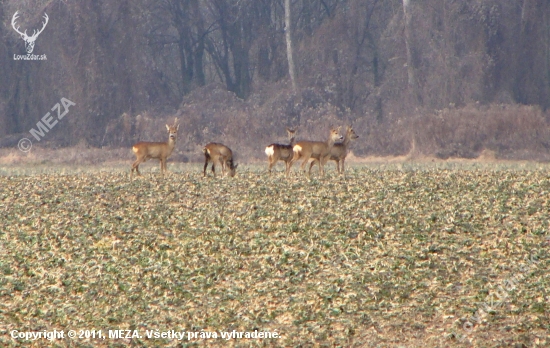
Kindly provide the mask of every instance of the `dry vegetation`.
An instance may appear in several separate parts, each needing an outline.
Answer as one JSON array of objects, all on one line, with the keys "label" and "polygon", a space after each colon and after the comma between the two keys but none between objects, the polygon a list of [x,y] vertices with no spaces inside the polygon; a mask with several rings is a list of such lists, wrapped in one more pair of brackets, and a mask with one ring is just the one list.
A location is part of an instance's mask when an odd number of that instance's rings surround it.
[{"label": "dry vegetation", "polygon": [[[156,164],[144,169],[145,176],[130,183],[127,169],[81,173],[41,173],[3,168],[0,183],[0,345],[17,346],[22,343],[9,338],[9,330],[78,329],[145,329],[227,331],[278,330],[284,338],[276,340],[211,340],[206,343],[219,346],[289,346],[418,347],[469,346],[453,334],[467,334],[461,327],[505,280],[522,273],[522,278],[497,310],[486,315],[467,337],[477,346],[506,347],[512,346],[547,347],[550,343],[548,256],[550,178],[546,166],[524,168],[487,165],[469,166],[404,164],[382,167],[351,167],[346,178],[336,177],[330,164],[327,178],[307,181],[300,176],[286,182],[281,172],[268,178],[264,168],[242,168],[235,179],[203,179],[199,167],[168,164],[173,173],[164,180],[150,171]],[[128,346],[130,340],[74,341],[57,341],[62,346]],[[177,341],[140,339],[130,342],[137,346],[178,346]],[[539,261],[525,273],[519,270],[530,256]]]},{"label": "dry vegetation", "polygon": [[[129,147],[136,141],[162,139],[166,137],[164,124],[171,123],[175,116],[181,120],[181,130],[175,152],[178,160],[197,162],[202,160],[202,146],[211,141],[222,140],[235,150],[240,161],[265,160],[264,147],[275,141],[287,143],[285,127],[299,127],[298,140],[324,140],[331,125],[352,125],[360,137],[352,143],[353,152],[359,156],[396,156],[408,154],[416,156],[430,156],[442,159],[455,158],[477,158],[485,151],[492,151],[496,159],[511,160],[550,161],[550,111],[533,106],[494,104],[488,105],[470,104],[461,108],[452,107],[425,113],[421,111],[408,111],[407,117],[393,116],[386,122],[379,123],[371,122],[366,118],[353,119],[352,115],[340,111],[313,89],[305,91],[301,96],[293,96],[282,89],[274,89],[255,94],[248,101],[243,101],[219,85],[210,85],[194,92],[185,97],[178,111],[174,115],[154,118],[150,115],[129,116],[133,126],[121,127],[128,114],[123,114],[117,122],[121,126],[110,128],[106,134],[106,139],[125,139],[124,142],[108,142],[115,150],[122,145]],[[150,120],[146,127],[140,126],[144,119]]]}]

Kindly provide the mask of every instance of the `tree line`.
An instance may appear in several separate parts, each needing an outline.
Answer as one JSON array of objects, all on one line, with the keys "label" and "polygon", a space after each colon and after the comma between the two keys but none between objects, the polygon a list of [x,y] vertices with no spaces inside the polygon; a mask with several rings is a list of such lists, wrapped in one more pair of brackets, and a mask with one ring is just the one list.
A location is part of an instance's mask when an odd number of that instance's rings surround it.
[{"label": "tree line", "polygon": [[[543,0],[500,1],[496,0],[275,0],[123,0],[119,1],[85,0],[75,2],[2,0],[0,4],[0,122],[0,137],[27,132],[47,112],[53,101],[64,97],[76,102],[75,116],[62,121],[52,136],[60,146],[72,145],[83,139],[93,146],[105,145],[105,131],[109,123],[125,114],[172,115],[186,108],[188,97],[195,95],[194,103],[201,103],[197,91],[208,91],[211,86],[221,86],[258,113],[250,117],[269,118],[260,108],[269,99],[280,98],[281,112],[279,128],[269,130],[280,134],[284,126],[295,126],[305,122],[305,108],[314,109],[319,119],[329,110],[340,122],[363,124],[365,129],[385,130],[387,134],[397,134],[420,115],[436,115],[445,109],[458,110],[468,106],[513,105],[533,105],[540,108],[541,117],[547,119],[546,111],[550,104],[550,2]],[[49,22],[36,41],[35,53],[47,55],[47,61],[22,61],[14,59],[14,54],[25,54],[24,42],[11,25],[15,11],[20,13],[17,24],[29,32],[40,27],[43,14],[48,13]],[[363,143],[364,151],[376,149],[375,143]],[[407,141],[401,139],[402,146],[397,152],[405,150]],[[379,138],[378,147],[382,148],[387,141]]]}]

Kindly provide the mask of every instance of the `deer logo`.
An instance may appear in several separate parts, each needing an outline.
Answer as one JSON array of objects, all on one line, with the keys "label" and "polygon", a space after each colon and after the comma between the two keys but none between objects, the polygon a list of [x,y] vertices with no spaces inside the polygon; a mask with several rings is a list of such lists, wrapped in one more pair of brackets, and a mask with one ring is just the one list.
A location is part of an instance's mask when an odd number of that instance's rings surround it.
[{"label": "deer logo", "polygon": [[43,17],[46,20],[43,22],[43,26],[42,29],[38,30],[33,30],[33,32],[32,36],[28,36],[25,29],[25,32],[23,32],[19,31],[19,26],[16,27],[16,21],[18,17],[18,11],[17,11],[12,18],[12,22],[11,23],[13,28],[17,33],[21,35],[22,38],[25,42],[25,46],[27,53],[31,54],[32,53],[34,48],[35,42],[38,36],[45,28],[47,24],[49,19],[47,14],[45,13]]}]

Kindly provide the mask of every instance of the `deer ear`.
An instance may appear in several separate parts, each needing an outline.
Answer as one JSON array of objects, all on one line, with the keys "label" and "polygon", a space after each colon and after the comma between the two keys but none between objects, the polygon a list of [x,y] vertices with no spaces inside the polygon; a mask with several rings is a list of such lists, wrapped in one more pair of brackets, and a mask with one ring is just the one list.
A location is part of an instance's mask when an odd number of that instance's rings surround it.
[{"label": "deer ear", "polygon": [[179,123],[176,127],[176,130],[179,130]]},{"label": "deer ear", "polygon": [[169,125],[166,125],[166,128],[169,132],[170,130],[170,129]]}]

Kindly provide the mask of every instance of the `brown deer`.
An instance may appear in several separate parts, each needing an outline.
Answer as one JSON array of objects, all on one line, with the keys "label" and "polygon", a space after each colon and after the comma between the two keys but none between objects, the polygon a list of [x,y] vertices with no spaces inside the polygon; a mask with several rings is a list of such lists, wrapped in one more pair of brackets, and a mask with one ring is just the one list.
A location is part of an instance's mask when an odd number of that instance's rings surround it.
[{"label": "brown deer", "polygon": [[[356,133],[351,126],[348,126],[343,142],[339,143],[335,143],[331,150],[329,160],[335,161],[337,166],[337,170],[339,174],[344,173],[344,165],[345,159],[348,153],[350,142],[360,137]],[[309,173],[311,173],[311,169],[315,163],[319,161],[315,160],[311,162],[309,169]],[[340,161],[341,163],[341,171],[340,168]]]},{"label": "brown deer", "polygon": [[289,164],[292,159],[293,155],[293,151],[292,149],[295,144],[295,140],[297,129],[292,129],[286,128],[287,133],[289,138],[289,145],[285,145],[276,143],[270,145],[265,148],[265,152],[268,157],[269,166],[268,170],[271,175],[273,165],[274,166],[278,161],[285,161],[285,167],[288,168]]},{"label": "brown deer", "polygon": [[132,178],[134,170],[140,175],[139,168],[139,164],[148,160],[149,159],[159,159],[160,161],[162,176],[166,170],[167,172],[166,161],[171,154],[175,146],[179,125],[176,118],[172,126],[166,125],[167,130],[169,134],[168,141],[166,142],[139,142],[133,145],[132,149],[138,159],[132,164],[131,177]]},{"label": "brown deer", "polygon": [[213,143],[213,142],[206,145],[203,150],[205,157],[205,162],[203,170],[203,176],[206,176],[206,170],[209,162],[212,162],[212,172],[215,178],[215,166],[218,162],[222,169],[222,176],[225,175],[226,170],[229,169],[228,174],[232,177],[234,177],[238,164],[234,164],[232,150],[226,146],[220,143]]},{"label": "brown deer", "polygon": [[343,138],[339,133],[340,127],[336,128],[332,127],[330,131],[329,137],[326,142],[316,141],[301,141],[296,143],[293,148],[293,152],[294,154],[286,173],[288,178],[290,169],[295,162],[301,159],[304,159],[300,167],[309,178],[309,172],[305,172],[305,167],[310,158],[320,161],[319,169],[320,171],[320,175],[324,175],[324,167],[330,155],[331,150],[337,140],[342,140]]}]

